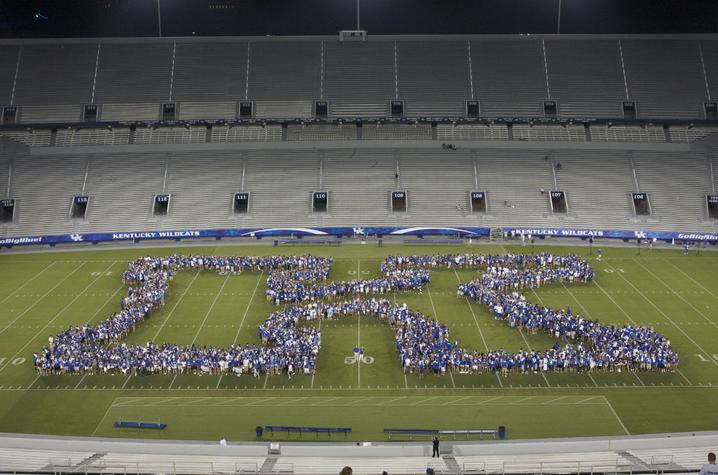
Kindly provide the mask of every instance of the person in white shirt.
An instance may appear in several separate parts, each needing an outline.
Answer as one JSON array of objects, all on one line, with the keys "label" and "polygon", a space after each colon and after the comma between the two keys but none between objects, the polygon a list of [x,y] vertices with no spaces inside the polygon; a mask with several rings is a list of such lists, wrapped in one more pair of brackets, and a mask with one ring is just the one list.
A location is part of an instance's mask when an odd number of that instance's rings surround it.
[{"label": "person in white shirt", "polygon": [[698,475],[718,475],[718,466],[716,463],[716,457],[715,453],[711,452],[707,455],[708,460],[708,464],[703,465]]}]

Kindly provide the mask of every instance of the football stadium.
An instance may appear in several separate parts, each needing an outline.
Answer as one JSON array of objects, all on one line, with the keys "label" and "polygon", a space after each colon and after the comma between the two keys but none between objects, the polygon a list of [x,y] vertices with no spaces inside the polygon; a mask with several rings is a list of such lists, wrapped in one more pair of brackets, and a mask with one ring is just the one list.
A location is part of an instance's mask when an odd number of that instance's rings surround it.
[{"label": "football stadium", "polygon": [[[419,474],[718,473],[718,151],[718,27],[709,21],[718,11],[710,2],[640,2],[559,1],[440,4],[312,1],[303,6],[248,0],[176,1],[86,0],[74,2],[3,1],[6,17],[0,27],[0,473],[173,474]],[[515,18],[498,21],[499,12],[525,7]],[[472,22],[482,14],[495,23]]]}]

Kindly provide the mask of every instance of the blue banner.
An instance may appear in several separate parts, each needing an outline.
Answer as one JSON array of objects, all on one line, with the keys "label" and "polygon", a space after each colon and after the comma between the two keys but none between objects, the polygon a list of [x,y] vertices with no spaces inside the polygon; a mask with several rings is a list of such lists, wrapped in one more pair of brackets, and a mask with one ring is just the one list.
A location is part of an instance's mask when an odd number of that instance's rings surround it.
[{"label": "blue banner", "polygon": [[542,238],[546,237],[579,238],[583,239],[594,238],[634,240],[638,239],[649,240],[657,240],[669,242],[674,241],[697,241],[714,243],[718,242],[718,233],[684,232],[648,231],[622,230],[578,229],[548,228],[534,228],[506,227],[501,229],[505,236],[514,237],[518,237],[522,235]]},{"label": "blue banner", "polygon": [[490,228],[464,227],[330,227],[316,228],[294,227],[282,227],[280,228],[243,228],[200,230],[182,230],[106,233],[70,234],[59,235],[27,236],[0,238],[0,246],[9,247],[23,245],[50,245],[68,243],[127,241],[196,239],[207,238],[250,238],[260,239],[264,237],[303,237],[308,236],[333,238],[355,236],[470,236],[478,237],[490,235]]},{"label": "blue banner", "polygon": [[[24,245],[50,245],[68,243],[89,243],[123,241],[202,239],[203,238],[239,238],[260,239],[266,237],[270,238],[315,237],[335,238],[357,236],[387,237],[392,236],[439,236],[482,237],[489,236],[491,229],[487,227],[442,227],[429,226],[425,227],[321,227],[317,228],[295,227],[261,228],[242,228],[198,230],[145,231],[139,232],[99,233],[26,236],[0,238],[0,246],[8,247]],[[507,237],[517,237],[521,235],[542,238],[546,237],[577,238],[583,239],[594,238],[631,240],[642,239],[646,240],[707,242],[718,243],[718,233],[646,231],[620,230],[504,227],[502,231]]]}]

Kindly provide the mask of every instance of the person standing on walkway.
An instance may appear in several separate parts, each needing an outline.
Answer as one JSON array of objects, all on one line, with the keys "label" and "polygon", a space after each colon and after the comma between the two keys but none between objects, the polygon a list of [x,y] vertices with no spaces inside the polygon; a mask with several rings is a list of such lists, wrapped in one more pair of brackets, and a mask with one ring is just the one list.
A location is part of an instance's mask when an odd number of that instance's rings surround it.
[{"label": "person standing on walkway", "polygon": [[435,437],[432,443],[433,447],[433,449],[432,458],[437,457],[439,457],[439,442],[440,444],[438,437]]}]

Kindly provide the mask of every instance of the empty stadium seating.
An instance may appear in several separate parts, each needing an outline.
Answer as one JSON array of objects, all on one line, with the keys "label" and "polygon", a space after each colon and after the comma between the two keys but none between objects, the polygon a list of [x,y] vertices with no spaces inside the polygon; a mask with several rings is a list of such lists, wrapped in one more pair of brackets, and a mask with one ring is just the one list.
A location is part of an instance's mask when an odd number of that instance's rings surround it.
[{"label": "empty stadium seating", "polygon": [[526,36],[511,37],[429,38],[371,37],[361,44],[341,44],[336,37],[290,38],[181,39],[40,41],[29,44],[0,41],[0,105],[19,106],[18,120],[23,123],[80,122],[82,104],[98,103],[100,120],[159,120],[162,103],[177,103],[180,119],[231,119],[237,116],[237,101],[254,100],[256,118],[312,118],[314,102],[326,99],[330,117],[386,117],[390,100],[405,100],[405,116],[465,116],[467,99],[479,101],[480,114],[485,117],[544,116],[542,101],[556,100],[560,117],[622,117],[621,101],[635,101],[638,118],[704,119],[703,105],[718,88],[718,40],[688,35],[656,38],[651,36],[575,37],[563,36],[538,39]]},{"label": "empty stadium seating", "polygon": [[[548,474],[571,473],[679,473],[698,470],[705,462],[705,454],[714,448],[705,446],[664,448],[658,447],[626,450],[616,449],[573,451],[551,450],[558,442],[537,453],[514,453],[509,446],[502,446],[503,454],[481,455],[457,455],[433,459],[426,456],[361,455],[359,450],[353,455],[339,455],[344,447],[333,447],[337,454],[328,456],[319,448],[296,447],[290,454],[271,457],[209,453],[209,448],[196,447],[189,454],[178,454],[167,448],[157,448],[158,453],[141,453],[148,451],[116,447],[114,451],[111,443],[106,443],[103,451],[80,451],[59,448],[51,449],[0,448],[0,471],[13,472],[137,473],[187,473],[202,474],[225,473],[268,473],[335,474],[345,465],[351,466],[357,475],[379,473],[385,470],[394,474],[424,474],[429,466],[437,473],[495,474],[543,473]],[[307,455],[299,456],[292,452],[305,451]],[[424,448],[413,446],[414,451]]]},{"label": "empty stadium seating", "polygon": [[[717,231],[717,222],[707,219],[704,194],[711,193],[717,180],[715,158],[705,151],[580,148],[480,148],[444,150],[437,144],[431,147],[381,148],[312,148],[246,149],[138,150],[80,153],[57,148],[52,154],[30,154],[27,150],[13,157],[12,196],[18,200],[15,223],[0,226],[2,236],[119,231],[281,226],[431,225],[520,226],[654,230]],[[68,214],[72,197],[81,193],[91,197],[86,220],[70,220]],[[648,192],[652,210],[651,216],[635,217],[630,193],[634,191]],[[567,192],[568,211],[564,214],[552,213],[547,192],[555,189]],[[237,191],[251,191],[249,214],[232,214],[232,194]],[[168,216],[152,216],[152,199],[159,192],[173,195]],[[388,194],[393,190],[408,191],[408,209],[405,213],[391,212]],[[468,196],[470,190],[484,190],[487,194],[487,213],[471,213]],[[328,213],[312,213],[311,193],[318,190],[329,191]],[[6,183],[10,165],[5,162],[1,171]]]}]

